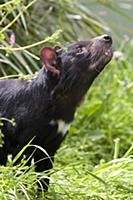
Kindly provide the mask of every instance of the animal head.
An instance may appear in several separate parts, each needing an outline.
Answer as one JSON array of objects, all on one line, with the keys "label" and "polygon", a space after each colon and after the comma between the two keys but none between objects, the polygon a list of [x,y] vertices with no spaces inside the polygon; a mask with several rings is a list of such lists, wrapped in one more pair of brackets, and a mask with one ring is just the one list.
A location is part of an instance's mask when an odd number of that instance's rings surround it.
[{"label": "animal head", "polygon": [[72,72],[77,73],[87,73],[100,72],[104,67],[111,59],[113,54],[112,49],[112,39],[110,36],[106,35],[102,35],[102,36],[97,37],[90,40],[80,41],[74,43],[68,46],[68,47],[67,51],[58,46],[56,46],[53,48],[48,47],[44,47],[41,51],[41,56],[46,71],[50,71],[53,73],[58,75],[62,73]]},{"label": "animal head", "polygon": [[97,76],[104,68],[107,63],[111,60],[113,55],[112,46],[112,38],[107,35],[103,35],[89,40],[75,42],[68,46],[67,51],[66,51],[62,48],[58,46],[52,47],[54,48],[44,47],[41,51],[41,56],[43,61],[44,67],[46,71],[50,71],[53,75],[57,76],[59,81],[58,82],[54,89],[53,93],[59,90],[61,95],[61,89],[63,94],[67,91],[72,92],[74,96],[80,96],[79,99],[82,98],[92,83],[93,81]]}]

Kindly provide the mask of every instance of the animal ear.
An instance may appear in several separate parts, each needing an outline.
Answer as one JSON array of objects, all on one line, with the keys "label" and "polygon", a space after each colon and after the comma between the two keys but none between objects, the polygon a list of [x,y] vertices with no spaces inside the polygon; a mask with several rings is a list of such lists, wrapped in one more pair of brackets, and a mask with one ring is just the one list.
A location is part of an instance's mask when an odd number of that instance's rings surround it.
[{"label": "animal ear", "polygon": [[41,57],[44,62],[46,61],[44,60],[50,60],[53,59],[51,60],[55,59],[55,57],[56,53],[54,49],[47,47],[45,47],[41,49]]},{"label": "animal ear", "polygon": [[56,53],[56,49],[53,49],[49,47],[44,47],[43,49],[42,47],[41,53],[41,57],[43,61],[44,67],[46,70],[46,71],[50,71],[56,74],[59,74],[60,72],[57,68]]}]

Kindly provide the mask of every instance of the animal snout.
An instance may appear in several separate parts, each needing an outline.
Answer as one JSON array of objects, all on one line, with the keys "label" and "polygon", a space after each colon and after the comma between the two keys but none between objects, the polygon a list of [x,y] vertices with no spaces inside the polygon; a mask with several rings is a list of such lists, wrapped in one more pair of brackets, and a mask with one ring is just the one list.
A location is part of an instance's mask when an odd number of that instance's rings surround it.
[{"label": "animal snout", "polygon": [[112,37],[106,34],[99,36],[93,39],[92,40],[92,45],[95,46],[101,46],[99,45],[108,46],[106,47],[112,46],[112,41],[113,43]]},{"label": "animal snout", "polygon": [[108,43],[111,43],[112,45],[112,40],[111,36],[107,35],[103,35],[102,37],[102,41],[103,40]]}]

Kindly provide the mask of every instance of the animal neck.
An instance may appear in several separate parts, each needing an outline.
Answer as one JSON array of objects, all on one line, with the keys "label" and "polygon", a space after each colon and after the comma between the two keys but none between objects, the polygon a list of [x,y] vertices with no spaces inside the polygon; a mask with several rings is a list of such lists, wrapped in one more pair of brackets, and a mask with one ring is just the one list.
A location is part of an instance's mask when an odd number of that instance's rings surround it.
[{"label": "animal neck", "polygon": [[55,107],[55,115],[58,119],[62,119],[68,123],[73,120],[74,114],[77,107],[78,107],[89,88],[93,82],[96,76],[97,75],[91,74],[86,80],[80,73],[80,77],[78,76],[77,75],[76,79],[66,81],[64,78],[64,80],[62,79],[55,89],[52,97]]},{"label": "animal neck", "polygon": [[[45,88],[45,91],[52,91],[56,84],[58,83],[59,79],[57,75],[53,75],[53,73],[49,72],[45,72],[44,68],[42,68],[34,79],[33,78],[32,84],[32,88],[36,89],[40,88],[40,90],[42,87],[43,91]],[[41,90],[40,91],[42,92]]]}]

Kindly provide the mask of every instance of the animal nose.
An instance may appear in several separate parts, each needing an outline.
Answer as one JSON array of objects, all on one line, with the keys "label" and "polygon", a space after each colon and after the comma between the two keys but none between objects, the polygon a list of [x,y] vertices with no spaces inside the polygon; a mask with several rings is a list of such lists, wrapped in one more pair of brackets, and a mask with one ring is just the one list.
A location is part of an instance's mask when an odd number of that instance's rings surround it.
[{"label": "animal nose", "polygon": [[112,39],[111,36],[107,35],[103,35],[103,38],[105,42],[112,43]]}]

